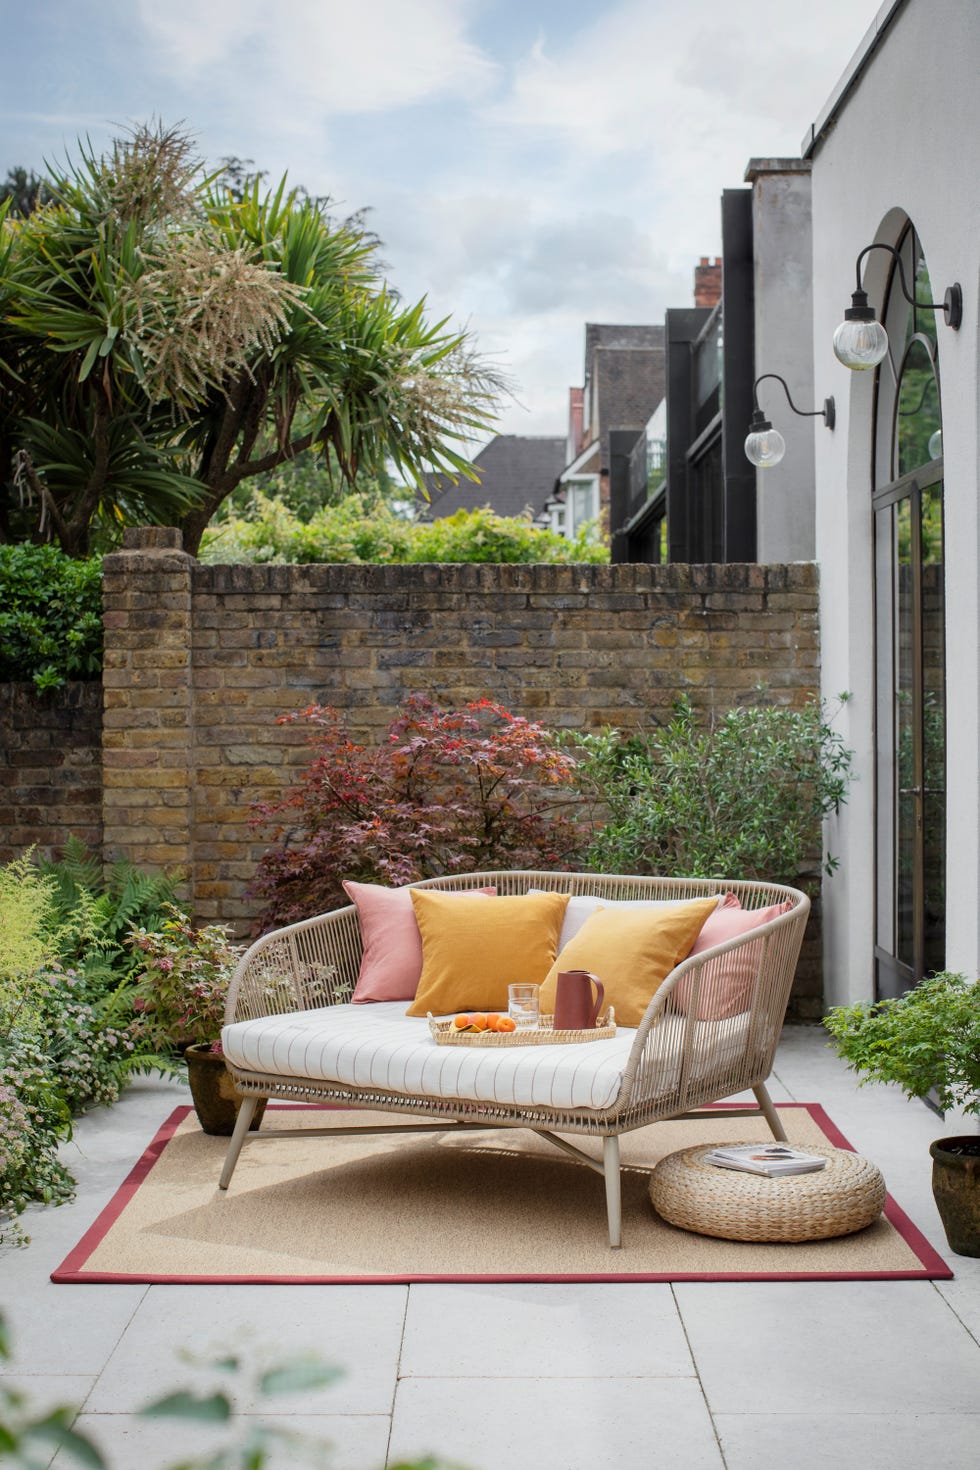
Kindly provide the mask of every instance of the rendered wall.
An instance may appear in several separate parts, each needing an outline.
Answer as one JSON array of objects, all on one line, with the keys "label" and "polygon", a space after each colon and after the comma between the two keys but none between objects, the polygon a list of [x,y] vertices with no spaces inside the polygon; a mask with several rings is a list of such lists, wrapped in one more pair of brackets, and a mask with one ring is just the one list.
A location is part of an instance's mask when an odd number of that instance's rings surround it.
[{"label": "rendered wall", "polygon": [[[973,974],[980,970],[980,636],[978,481],[980,462],[978,398],[978,298],[980,294],[980,241],[977,185],[968,150],[980,124],[980,95],[975,84],[980,60],[980,8],[971,0],[911,0],[897,11],[851,95],[813,150],[814,378],[818,394],[837,396],[838,430],[817,435],[817,556],[821,569],[821,639],[823,692],[852,691],[845,715],[848,742],[857,752],[857,782],[831,836],[849,879],[825,894],[825,982],[828,1001],[842,1003],[872,996],[874,876],[871,444],[873,373],[851,373],[836,362],[831,347],[833,333],[850,301],[857,253],[874,239],[894,243],[907,217],[919,232],[937,300],[954,280],[963,284],[963,328],[952,332],[938,314],[945,478],[947,689],[947,965]],[[872,252],[864,279],[873,304],[880,304],[888,266],[885,252]],[[929,99],[955,99],[955,105],[931,104]]]}]

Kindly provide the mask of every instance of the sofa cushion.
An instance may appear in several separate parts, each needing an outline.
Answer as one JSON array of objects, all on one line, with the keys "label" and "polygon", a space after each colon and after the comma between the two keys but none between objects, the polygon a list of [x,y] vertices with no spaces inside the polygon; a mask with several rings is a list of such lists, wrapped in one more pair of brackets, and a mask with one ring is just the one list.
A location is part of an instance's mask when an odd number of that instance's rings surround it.
[{"label": "sofa cushion", "polygon": [[450,895],[437,890],[411,889],[411,895],[422,940],[423,965],[416,996],[407,1012],[409,1016],[444,1015],[466,1010],[507,1011],[509,983],[541,983],[556,956],[561,925],[569,896],[550,894],[496,897],[491,904],[470,894]]},{"label": "sofa cushion", "polygon": [[[406,1017],[401,1001],[367,1006],[343,1005],[234,1023],[221,1031],[226,1060],[245,1071],[321,1081],[406,1095],[572,1111],[601,1111],[610,1108],[618,1097],[635,1035],[632,1029],[620,1027],[613,1039],[573,1045],[474,1047],[437,1045],[424,1018]],[[702,1072],[725,1071],[745,1050],[747,1016],[734,1021],[697,1024],[694,1039]],[[665,1093],[675,1085],[682,1060],[685,1021],[666,1017],[656,1032],[661,1087]]]},{"label": "sofa cushion", "polygon": [[[717,1021],[745,1011],[751,1006],[752,989],[762,956],[762,941],[740,947],[720,957],[706,968],[701,982],[697,1013],[700,1020]],[[737,938],[792,909],[791,899],[762,909],[743,910],[736,895],[727,894],[723,905],[707,919],[691,950],[691,955],[697,955],[714,946]],[[676,984],[673,994],[674,1005],[682,1014],[690,1008],[694,977],[686,974]]]},{"label": "sofa cushion", "polygon": [[[415,997],[422,969],[422,944],[411,896],[411,889],[407,887],[394,888],[345,880],[342,885],[357,910],[363,950],[359,973],[352,999],[355,1004],[396,1000],[411,1001]],[[469,891],[471,895],[497,895],[495,886]]]},{"label": "sofa cushion", "polygon": [[614,1005],[617,1022],[636,1027],[657,990],[671,970],[687,956],[706,919],[717,907],[716,896],[671,904],[655,909],[596,908],[571,940],[561,949],[542,986],[540,1001],[542,1013],[554,1010],[558,972],[569,970],[586,970],[595,974],[605,987],[604,1005]]},{"label": "sofa cushion", "polygon": [[[591,915],[599,908],[633,910],[648,909],[659,910],[691,901],[687,899],[611,899],[595,895],[572,895],[569,900],[562,926],[559,945],[559,951],[576,935]],[[723,901],[720,893],[714,901],[719,907]],[[534,893],[546,891],[532,888],[528,892]]]}]

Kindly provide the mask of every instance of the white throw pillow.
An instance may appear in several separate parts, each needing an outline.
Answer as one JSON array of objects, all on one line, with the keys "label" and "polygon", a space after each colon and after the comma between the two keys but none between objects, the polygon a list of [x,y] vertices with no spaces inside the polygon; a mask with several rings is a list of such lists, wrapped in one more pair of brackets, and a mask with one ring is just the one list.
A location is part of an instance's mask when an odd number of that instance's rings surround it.
[{"label": "white throw pillow", "polygon": [[[593,895],[574,895],[569,899],[562,926],[559,943],[559,952],[578,932],[592,913],[598,908],[661,908],[689,902],[691,899],[667,899],[615,900]],[[721,905],[724,895],[718,894],[716,907]],[[546,891],[532,888],[529,893],[538,893]]]}]

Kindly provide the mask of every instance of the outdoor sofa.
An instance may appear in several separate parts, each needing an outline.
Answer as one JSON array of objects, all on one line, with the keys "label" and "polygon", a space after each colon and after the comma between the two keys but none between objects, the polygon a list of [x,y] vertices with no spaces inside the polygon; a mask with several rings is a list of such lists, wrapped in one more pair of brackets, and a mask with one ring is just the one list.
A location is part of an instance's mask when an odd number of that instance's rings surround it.
[{"label": "outdoor sofa", "polygon": [[[739,937],[688,957],[674,968],[655,992],[637,1026],[619,1026],[615,1038],[572,1045],[485,1048],[437,1046],[426,1018],[405,1016],[405,1001],[351,1004],[363,950],[357,911],[353,905],[268,933],[247,949],[232,978],[222,1039],[227,1066],[244,1098],[219,1182],[227,1190],[244,1141],[344,1133],[436,1132],[504,1127],[529,1128],[604,1177],[610,1246],[619,1247],[621,1232],[619,1136],[659,1120],[699,1115],[696,1110],[750,1088],[758,1104],[726,1115],[763,1115],[775,1139],[786,1137],[766,1089],[811,905],[803,891],[777,884],[740,881],[501,870],[429,879],[411,887],[470,891],[493,886],[501,897],[539,891],[592,897],[609,902],[717,898],[746,910],[774,909],[777,914]],[[410,1122],[356,1130],[334,1127],[249,1131],[257,1105],[263,1097],[404,1115]],[[602,1140],[601,1159],[571,1143],[569,1135]],[[733,1013],[732,976],[739,976],[738,995]]]}]

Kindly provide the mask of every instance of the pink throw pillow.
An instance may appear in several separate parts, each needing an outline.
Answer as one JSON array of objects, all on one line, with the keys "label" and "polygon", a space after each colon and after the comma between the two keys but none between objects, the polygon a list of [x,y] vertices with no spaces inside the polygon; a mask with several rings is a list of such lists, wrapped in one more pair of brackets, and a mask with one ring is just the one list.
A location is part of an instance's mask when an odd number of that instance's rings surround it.
[{"label": "pink throw pillow", "polygon": [[[760,946],[754,944],[726,954],[713,964],[709,990],[706,975],[702,981],[698,1013],[698,1020],[718,1020],[730,1018],[748,1009],[760,958]],[[735,894],[729,892],[719,907],[705,922],[690,952],[691,958],[714,946],[736,938],[790,910],[794,904],[789,900],[762,909],[744,910]],[[689,1008],[694,980],[690,974],[681,980],[672,992],[676,1008],[684,1014]]]},{"label": "pink throw pillow", "polygon": [[[344,880],[343,887],[357,910],[362,939],[363,953],[357,982],[352,998],[353,1003],[414,1000],[422,970],[422,944],[409,887],[393,888]],[[496,896],[496,887],[488,887],[465,892]]]}]

